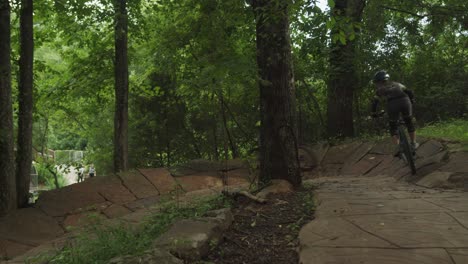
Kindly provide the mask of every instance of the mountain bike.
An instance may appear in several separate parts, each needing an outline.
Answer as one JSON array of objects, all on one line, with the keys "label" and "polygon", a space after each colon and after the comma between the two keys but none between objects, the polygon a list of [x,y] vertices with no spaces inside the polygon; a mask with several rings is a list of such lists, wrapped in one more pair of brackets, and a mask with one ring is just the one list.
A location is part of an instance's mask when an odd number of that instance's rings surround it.
[{"label": "mountain bike", "polygon": [[399,154],[400,158],[406,162],[409,166],[411,170],[412,175],[416,174],[416,170],[414,158],[415,154],[415,149],[410,145],[406,131],[406,127],[405,123],[402,119],[398,119],[398,133],[399,139],[400,145],[399,143],[400,150]]},{"label": "mountain bike", "polygon": [[[400,117],[398,121],[398,125],[397,129],[399,140],[399,153],[398,155],[400,159],[401,159],[410,167],[412,175],[416,174],[415,159],[414,161],[415,154],[415,150],[410,144],[408,139],[409,137],[406,131],[406,125],[404,121]],[[380,117],[384,116],[385,112],[386,111],[381,111],[383,112],[378,113],[376,117]]]}]

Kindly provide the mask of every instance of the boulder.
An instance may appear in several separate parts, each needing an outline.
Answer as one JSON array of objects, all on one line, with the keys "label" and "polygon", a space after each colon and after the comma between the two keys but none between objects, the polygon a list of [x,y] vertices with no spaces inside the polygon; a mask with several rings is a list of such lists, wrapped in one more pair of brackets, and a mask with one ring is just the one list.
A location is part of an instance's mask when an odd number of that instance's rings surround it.
[{"label": "boulder", "polygon": [[222,230],[218,222],[206,219],[200,220],[181,220],[173,224],[169,230],[158,238],[154,243],[154,247],[167,250],[178,257],[187,260],[198,260],[207,255],[210,249],[218,244],[222,237]]},{"label": "boulder", "polygon": [[221,173],[214,171],[215,172],[198,173],[191,175],[177,177],[175,178],[183,190],[187,192],[204,189],[211,188],[222,187],[223,183],[221,177]]},{"label": "boulder", "polygon": [[267,198],[268,195],[272,194],[293,192],[293,186],[288,181],[275,179],[276,180],[272,180],[272,184],[260,191],[256,196],[263,199]]},{"label": "boulder", "polygon": [[227,230],[232,224],[234,220],[234,217],[230,208],[225,208],[221,209],[215,210],[210,211],[205,214],[205,218],[208,219],[218,222],[219,225],[222,230]]}]

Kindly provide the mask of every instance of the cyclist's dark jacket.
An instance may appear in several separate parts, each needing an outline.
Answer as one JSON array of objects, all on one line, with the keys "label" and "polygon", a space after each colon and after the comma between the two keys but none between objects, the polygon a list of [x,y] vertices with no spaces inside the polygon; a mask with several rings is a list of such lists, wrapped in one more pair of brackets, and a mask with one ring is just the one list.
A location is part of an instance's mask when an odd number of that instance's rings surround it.
[{"label": "cyclist's dark jacket", "polygon": [[372,111],[376,112],[379,101],[379,97],[385,98],[387,102],[387,111],[389,118],[390,133],[393,135],[397,135],[397,121],[401,113],[409,132],[414,132],[415,130],[414,125],[412,121],[412,104],[414,97],[413,92],[400,83],[396,82],[386,82],[383,86],[376,88],[376,96],[372,104]]},{"label": "cyclist's dark jacket", "polygon": [[377,108],[379,101],[379,97],[382,97],[386,99],[388,104],[389,103],[398,99],[405,98],[409,98],[412,102],[414,98],[414,96],[413,92],[400,83],[396,82],[388,82],[383,86],[376,89],[376,96],[374,99],[372,106],[372,111],[375,112]]}]

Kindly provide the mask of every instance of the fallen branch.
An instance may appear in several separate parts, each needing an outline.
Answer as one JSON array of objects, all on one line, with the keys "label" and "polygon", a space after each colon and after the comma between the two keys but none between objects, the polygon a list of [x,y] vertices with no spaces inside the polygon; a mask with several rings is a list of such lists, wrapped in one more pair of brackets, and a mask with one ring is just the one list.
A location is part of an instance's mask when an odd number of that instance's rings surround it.
[{"label": "fallen branch", "polygon": [[263,204],[267,202],[267,200],[256,196],[244,190],[238,191],[239,190],[231,191],[227,190],[229,191],[223,191],[223,194],[234,197],[240,196],[244,196],[256,202],[261,203]]}]

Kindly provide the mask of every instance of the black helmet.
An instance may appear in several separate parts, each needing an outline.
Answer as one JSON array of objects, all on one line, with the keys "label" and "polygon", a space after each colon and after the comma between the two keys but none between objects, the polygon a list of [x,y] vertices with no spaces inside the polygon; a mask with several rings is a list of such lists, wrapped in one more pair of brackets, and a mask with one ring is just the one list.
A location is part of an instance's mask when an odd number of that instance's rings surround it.
[{"label": "black helmet", "polygon": [[386,80],[389,80],[390,76],[389,75],[386,71],[382,70],[378,72],[374,75],[373,80],[373,82],[378,82]]}]

